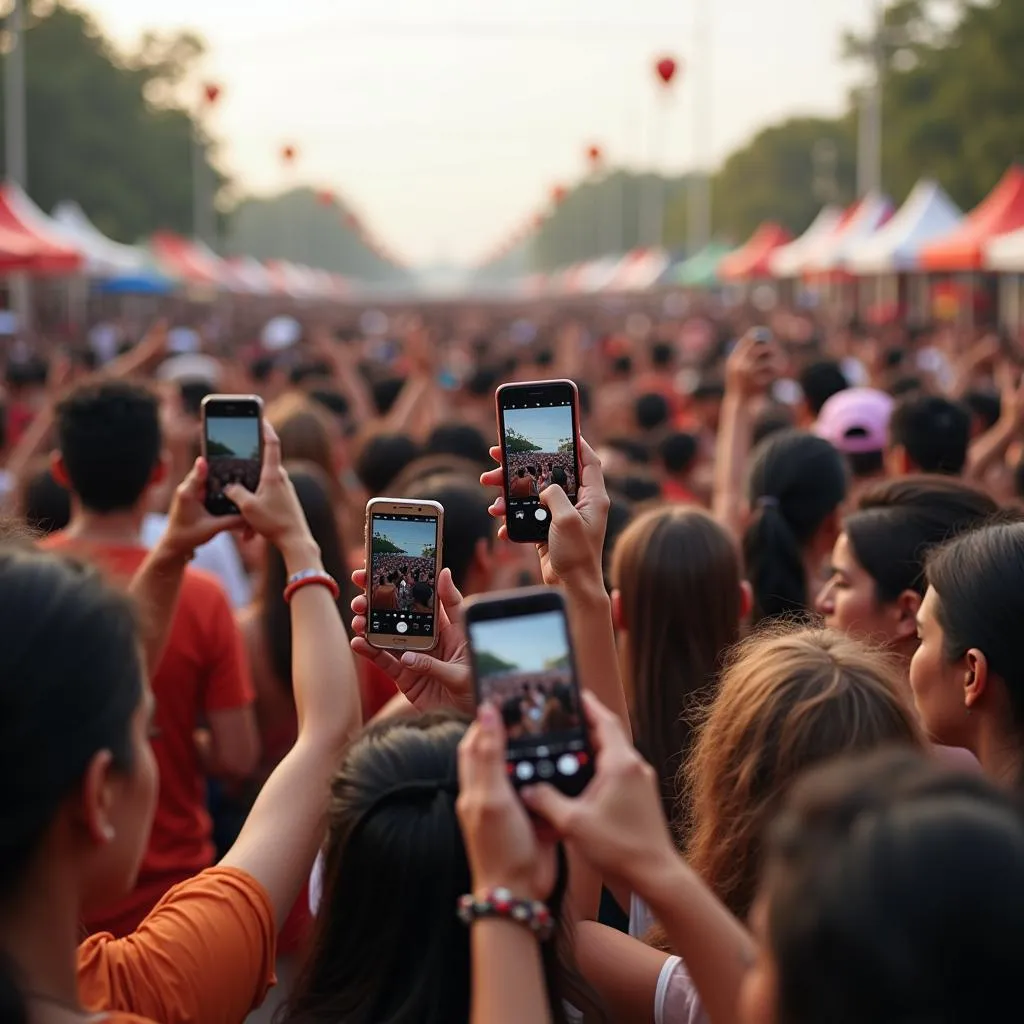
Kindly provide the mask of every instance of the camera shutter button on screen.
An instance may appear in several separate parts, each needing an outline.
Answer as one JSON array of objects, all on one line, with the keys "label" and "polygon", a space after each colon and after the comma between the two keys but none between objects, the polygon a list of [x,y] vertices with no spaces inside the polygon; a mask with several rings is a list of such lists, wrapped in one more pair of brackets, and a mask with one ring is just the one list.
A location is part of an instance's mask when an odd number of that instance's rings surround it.
[{"label": "camera shutter button on screen", "polygon": [[543,522],[548,518],[548,513],[545,507],[540,507],[536,509],[535,514],[536,521]]},{"label": "camera shutter button on screen", "polygon": [[408,624],[404,621],[399,621],[396,627],[398,632],[402,634],[406,633],[408,630]]}]

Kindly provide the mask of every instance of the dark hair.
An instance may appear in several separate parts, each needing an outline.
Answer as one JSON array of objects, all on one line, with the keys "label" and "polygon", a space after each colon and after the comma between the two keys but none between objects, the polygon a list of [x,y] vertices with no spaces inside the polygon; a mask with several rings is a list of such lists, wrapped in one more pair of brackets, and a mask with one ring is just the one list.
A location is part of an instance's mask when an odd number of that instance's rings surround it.
[{"label": "dark hair", "polygon": [[658,448],[659,455],[664,466],[667,471],[674,474],[685,473],[691,469],[699,453],[699,441],[695,435],[681,432],[671,434],[664,438]]},{"label": "dark hair", "polygon": [[468,575],[480,540],[486,541],[488,548],[492,547],[495,539],[495,524],[488,512],[491,495],[476,481],[449,473],[427,477],[417,481],[407,494],[409,498],[438,501],[445,510],[443,534],[443,564],[449,568],[456,587],[460,590],[465,590]]},{"label": "dark hair", "polygon": [[490,443],[480,430],[470,424],[456,423],[442,423],[435,428],[428,438],[424,447],[424,453],[428,455],[452,455],[467,459],[488,469],[493,463],[489,454]]},{"label": "dark hair", "polygon": [[617,376],[627,376],[632,372],[633,364],[632,358],[628,354],[616,356],[612,361],[612,371]]},{"label": "dark hair", "polygon": [[568,476],[566,470],[560,466],[556,466],[552,468],[551,479],[552,484],[557,485],[565,489],[568,484]]},{"label": "dark hair", "polygon": [[477,397],[489,396],[494,392],[499,380],[499,371],[492,367],[482,366],[473,371],[467,379],[464,386],[466,391],[470,396]]},{"label": "dark hair", "polygon": [[340,392],[327,388],[317,388],[309,391],[309,397],[323,407],[329,412],[340,419],[344,419],[349,416],[351,408],[348,398]]},{"label": "dark hair", "polygon": [[616,490],[631,502],[637,504],[641,504],[645,502],[659,500],[662,496],[661,486],[653,476],[636,473],[620,477],[608,477],[608,484],[609,488]]},{"label": "dark hair", "polygon": [[195,419],[200,418],[203,399],[216,392],[216,388],[208,380],[195,378],[179,381],[178,387],[184,412]]},{"label": "dark hair", "polygon": [[[342,620],[347,623],[350,617],[349,602],[354,595],[347,570],[344,544],[331,497],[330,482],[319,467],[311,463],[299,462],[285,464],[312,535],[320,550],[324,567],[342,588],[337,604]],[[292,638],[290,610],[282,595],[288,578],[284,560],[275,546],[267,545],[260,606],[261,628],[267,644],[274,678],[291,690]]]},{"label": "dark hair", "polygon": [[606,590],[610,592],[612,588],[611,573],[615,549],[619,538],[634,518],[634,511],[633,504],[624,496],[617,493],[609,493],[610,500],[602,556],[603,573]]},{"label": "dark hair", "polygon": [[889,427],[890,445],[903,447],[915,469],[921,472],[959,475],[965,466],[970,436],[970,415],[964,406],[938,395],[906,396],[898,402],[893,410]]},{"label": "dark hair", "polygon": [[370,388],[375,407],[380,416],[387,416],[397,400],[405,385],[405,381],[399,377],[387,377],[372,382]]},{"label": "dark hair", "polygon": [[768,940],[777,976],[777,1020],[792,1024],[846,1024],[1000,1020],[1018,1000],[1024,957],[1018,938],[1024,916],[1024,830],[1018,805],[976,773],[958,773],[936,761],[906,752],[890,752],[824,766],[797,783],[768,837],[764,884]]},{"label": "dark hair", "polygon": [[250,363],[249,371],[251,376],[256,383],[266,383],[272,375],[277,366],[275,357],[268,355],[264,355],[256,358]]},{"label": "dark hair", "polygon": [[53,477],[48,460],[45,456],[27,468],[25,477],[18,484],[18,509],[25,521],[33,530],[45,535],[64,529],[70,523],[71,511],[70,493]]},{"label": "dark hair", "polygon": [[891,383],[888,389],[889,393],[895,398],[917,395],[924,390],[924,383],[921,378],[914,376],[904,376],[897,379]]},{"label": "dark hair", "polygon": [[829,360],[824,360],[809,364],[799,375],[799,383],[809,410],[816,418],[825,404],[833,395],[849,388],[848,380],[837,362]]},{"label": "dark hair", "polygon": [[5,382],[10,389],[15,390],[24,387],[40,387],[46,384],[49,373],[49,365],[47,360],[41,356],[34,353],[20,359],[14,359],[8,362],[5,371]]},{"label": "dark hair", "polygon": [[290,383],[294,386],[300,386],[311,380],[329,380],[333,374],[330,364],[322,361],[313,361],[299,364],[293,367],[290,373]]},{"label": "dark hair", "polygon": [[[470,933],[453,911],[458,897],[471,891],[471,879],[455,807],[457,791],[457,748],[466,728],[464,720],[437,714],[370,725],[350,746],[334,780],[324,857],[324,889],[308,960],[289,1001],[284,1024],[373,1024],[384,1021],[462,1022],[470,1019]],[[553,1021],[565,1024],[562,996],[569,993],[555,953],[565,949],[550,941],[541,947]],[[557,920],[562,908],[566,877],[562,858],[559,882],[548,904]]]},{"label": "dark hair", "polygon": [[917,476],[879,483],[861,493],[857,511],[846,518],[843,527],[855,559],[875,581],[877,601],[893,602],[905,591],[912,590],[923,596],[926,589],[924,566],[928,552],[959,534],[982,525],[1000,512],[998,504],[982,491],[946,477]]},{"label": "dark hair", "polygon": [[792,412],[788,407],[777,403],[772,403],[763,408],[757,415],[752,426],[751,443],[754,448],[767,438],[778,432],[793,428],[795,424]]},{"label": "dark hair", "polygon": [[789,429],[772,435],[753,451],[748,480],[748,497],[751,509],[751,519],[743,537],[743,553],[748,576],[754,591],[754,620],[807,611],[808,605],[807,583],[803,550],[829,515],[836,511],[845,498],[847,482],[844,460],[830,443],[806,432]]},{"label": "dark hair", "polygon": [[635,519],[618,540],[613,563],[613,584],[619,591],[628,640],[624,648],[630,669],[626,674],[637,747],[654,766],[660,781],[663,804],[670,820],[676,812],[676,775],[691,747],[693,708],[713,697],[722,655],[741,637],[740,555],[731,537],[709,514],[694,508],[671,506],[652,510]]},{"label": "dark hair", "polygon": [[883,472],[885,467],[885,453],[881,450],[876,451],[847,453],[845,454],[852,478],[859,480],[867,479],[877,476]]},{"label": "dark hair", "polygon": [[972,415],[980,421],[983,431],[987,431],[996,425],[1001,415],[1001,403],[1000,396],[996,393],[980,391],[972,391],[962,395],[962,401]]},{"label": "dark hair", "polygon": [[605,443],[607,447],[621,454],[631,463],[638,465],[648,465],[651,460],[650,448],[644,442],[628,437],[614,437],[608,439]]},{"label": "dark hair", "polygon": [[643,431],[653,431],[665,426],[669,421],[672,412],[668,401],[661,393],[651,392],[639,396],[635,403],[635,414],[638,427]]},{"label": "dark hair", "polygon": [[988,526],[965,534],[933,553],[927,564],[927,580],[937,596],[936,616],[944,635],[944,653],[949,662],[959,661],[969,649],[976,648],[985,654],[990,671],[1004,682],[1009,700],[1014,731],[1024,738],[1024,659],[1021,641],[1021,624],[1024,620],[1024,523],[1006,523]]},{"label": "dark hair", "polygon": [[674,361],[675,355],[675,348],[670,342],[662,341],[656,341],[651,348],[651,362],[654,367],[662,369],[670,367]]},{"label": "dark hair", "polygon": [[384,494],[389,486],[405,468],[421,454],[419,447],[409,436],[401,433],[381,433],[372,435],[365,440],[358,455],[355,466],[357,475],[371,496],[379,496]]},{"label": "dark hair", "polygon": [[433,586],[429,583],[425,581],[416,581],[412,587],[412,594],[414,602],[420,605],[427,606],[431,605],[433,600],[434,592]]},{"label": "dark hair", "polygon": [[87,510],[100,513],[132,510],[144,495],[160,460],[161,436],[157,400],[148,389],[135,383],[113,380],[92,380],[75,387],[56,407],[57,442],[72,489]]},{"label": "dark hair", "polygon": [[[0,816],[0,904],[12,900],[60,804],[75,787],[94,754],[108,749],[118,770],[130,771],[133,765],[131,722],[143,696],[143,673],[134,613],[128,598],[106,585],[95,571],[39,551],[8,546],[0,550],[0,764],[7,790]],[[28,1019],[12,969],[0,951],[0,1021],[19,1022]]]}]

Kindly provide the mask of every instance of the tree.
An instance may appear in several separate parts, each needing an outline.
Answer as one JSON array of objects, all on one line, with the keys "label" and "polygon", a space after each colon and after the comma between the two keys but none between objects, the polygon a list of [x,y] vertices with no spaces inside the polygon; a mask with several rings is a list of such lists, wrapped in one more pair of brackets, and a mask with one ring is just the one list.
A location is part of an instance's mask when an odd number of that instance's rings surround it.
[{"label": "tree", "polygon": [[574,449],[574,440],[571,438],[563,438],[559,440],[556,451],[560,453],[571,453]]},{"label": "tree", "polygon": [[517,671],[518,666],[503,659],[499,656],[489,651],[480,651],[475,654],[476,672],[478,677],[484,679],[493,675],[501,675]]},{"label": "tree", "polygon": [[372,540],[371,548],[372,554],[403,554],[406,553],[387,536],[383,534],[374,533]]},{"label": "tree", "polygon": [[428,545],[423,548],[421,555],[422,558],[431,559],[436,559],[436,547],[433,545]]},{"label": "tree", "polygon": [[524,436],[512,429],[505,430],[505,437],[504,446],[506,451],[514,454],[519,453],[538,452],[543,450],[540,446],[534,443]]}]

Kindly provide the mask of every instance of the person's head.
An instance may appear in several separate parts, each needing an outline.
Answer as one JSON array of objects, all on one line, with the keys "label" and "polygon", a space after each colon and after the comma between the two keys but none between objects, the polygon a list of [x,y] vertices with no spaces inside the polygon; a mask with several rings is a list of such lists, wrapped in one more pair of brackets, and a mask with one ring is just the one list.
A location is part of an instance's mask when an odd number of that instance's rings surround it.
[{"label": "person's head", "polygon": [[743,983],[739,1004],[743,1024],[848,1024],[1001,1020],[1017,1001],[1024,961],[1018,937],[1024,913],[1024,829],[1018,805],[977,774],[959,774],[933,759],[892,751],[826,766],[800,780],[767,836],[764,871],[752,920],[761,955]]},{"label": "person's head", "polygon": [[[348,604],[353,596],[345,554],[346,550],[332,500],[330,481],[319,466],[312,463],[288,462],[286,467],[313,537],[320,550],[324,568],[342,587],[337,604],[343,621],[347,623],[350,617]],[[292,638],[290,608],[282,596],[288,580],[288,574],[283,557],[275,546],[266,545],[261,587],[260,610],[262,628],[267,646],[274,678],[291,690]]]},{"label": "person's head", "polygon": [[884,392],[869,388],[852,388],[843,390],[826,401],[820,410],[813,432],[827,440],[846,457],[853,479],[860,480],[879,476],[884,472],[889,426],[894,406],[893,398]]},{"label": "person's head", "polygon": [[166,474],[166,467],[161,457],[161,432],[156,398],[146,387],[130,382],[102,379],[87,381],[76,387],[56,407],[57,452],[52,460],[55,480],[71,490],[83,509],[98,514],[120,513],[139,510],[150,488],[161,482]]},{"label": "person's head", "polygon": [[807,629],[784,631],[777,629],[755,635],[734,649],[683,772],[690,818],[684,823],[687,860],[732,912],[743,919],[749,913],[757,888],[765,833],[791,784],[807,769],[846,754],[867,753],[894,743],[920,748],[924,741],[897,668],[885,656],[852,639],[830,631]]},{"label": "person's head", "polygon": [[429,583],[422,581],[418,581],[413,584],[412,591],[413,600],[418,605],[425,607],[431,607],[433,600],[434,589]]},{"label": "person's head", "polygon": [[388,487],[410,463],[420,455],[420,448],[413,439],[402,433],[379,433],[369,436],[363,443],[355,464],[356,473],[370,496],[380,496],[386,494]]},{"label": "person's head", "polygon": [[682,432],[677,432],[669,435],[663,439],[658,447],[658,453],[663,469],[669,476],[677,478],[685,477],[694,468],[699,455],[700,447],[698,438],[693,434]]},{"label": "person's head", "polygon": [[962,399],[964,406],[968,409],[971,419],[970,435],[973,440],[994,427],[999,420],[1001,413],[1001,404],[1000,397],[997,393],[975,390],[964,395]]},{"label": "person's head", "polygon": [[911,664],[910,680],[914,699],[926,729],[938,743],[970,749],[989,772],[1014,773],[1006,782],[1024,783],[1024,635],[1020,629],[1024,616],[1024,523],[1002,523],[969,532],[932,554],[925,570],[929,586],[918,616],[920,644]]},{"label": "person's head", "polygon": [[[6,792],[0,816],[0,912],[7,915],[40,905],[56,891],[73,896],[79,905],[66,908],[74,928],[78,914],[107,908],[132,889],[148,839],[157,794],[157,770],[148,737],[153,704],[148,688],[134,613],[129,599],[108,586],[94,571],[28,548],[7,546],[0,553],[0,769],[4,773]],[[0,1019],[23,1020],[10,979],[0,976]]]},{"label": "person's head", "polygon": [[983,525],[1000,511],[998,506],[986,493],[946,477],[920,476],[880,482],[861,494],[856,511],[844,519],[843,530],[833,549],[831,577],[818,595],[816,606],[829,627],[880,643],[909,658],[917,646],[917,616],[925,591],[925,560],[930,551],[959,534]]},{"label": "person's head", "polygon": [[337,474],[343,460],[341,446],[343,441],[336,423],[324,409],[303,395],[293,392],[283,396],[266,409],[266,419],[272,425],[280,440],[282,459],[313,464],[319,468],[330,482],[332,497],[338,493]]},{"label": "person's head", "polygon": [[517,471],[517,475],[520,479],[524,479],[526,475],[526,471],[525,467],[520,467]]},{"label": "person's head", "polygon": [[71,503],[69,491],[54,478],[49,458],[42,456],[27,467],[24,476],[17,482],[17,513],[31,529],[45,535],[64,529],[71,520]]},{"label": "person's head", "polygon": [[847,389],[850,385],[839,364],[829,359],[812,363],[799,374],[799,382],[805,406],[805,417],[808,424],[817,418],[826,402],[835,395]]},{"label": "person's head", "polygon": [[676,506],[654,509],[639,516],[622,534],[616,547],[612,571],[614,617],[624,639],[625,678],[637,744],[658,773],[667,810],[673,811],[676,773],[691,744],[691,715],[695,705],[713,695],[722,654],[739,640],[741,621],[749,609],[749,589],[742,583],[739,553],[730,535],[709,514],[695,508]]},{"label": "person's head", "polygon": [[772,434],[795,427],[795,422],[793,412],[789,406],[774,402],[767,405],[759,411],[753,422],[751,432],[751,445],[755,447]]},{"label": "person's head", "polygon": [[565,489],[568,484],[568,476],[566,470],[560,466],[556,466],[551,471],[551,480],[552,484],[559,486]]},{"label": "person's head", "polygon": [[428,455],[449,455],[463,458],[484,468],[490,468],[493,464],[489,454],[490,443],[480,430],[471,424],[453,423],[444,423],[437,426],[429,436],[424,447],[424,452]]},{"label": "person's head", "polygon": [[750,515],[743,537],[743,551],[747,574],[754,591],[754,620],[805,612],[813,595],[808,593],[808,570],[822,561],[831,550],[839,531],[839,508],[846,496],[847,478],[842,457],[828,441],[797,430],[778,432],[760,444],[752,455],[747,487]]},{"label": "person's head", "polygon": [[671,416],[671,409],[665,396],[656,392],[641,394],[637,399],[635,405],[635,415],[637,427],[643,432],[651,432],[659,430],[668,424]]},{"label": "person's head", "polygon": [[[334,780],[324,853],[323,891],[307,962],[289,1001],[284,1021],[433,1019],[447,1022],[468,1021],[470,997],[470,933],[453,911],[460,896],[471,891],[472,883],[455,806],[458,788],[457,749],[466,727],[461,719],[434,715],[390,721],[367,728],[349,747]],[[553,941],[541,946],[549,992],[555,993],[561,980]],[[559,919],[565,886],[564,870],[548,905]],[[564,1011],[557,998],[551,1000],[554,1020],[564,1022]]]},{"label": "person's head", "polygon": [[489,589],[496,568],[494,550],[496,533],[494,521],[488,513],[491,497],[478,481],[453,474],[440,474],[426,477],[412,484],[407,495],[410,499],[438,501],[445,510],[443,533],[443,563],[450,571],[456,587],[466,596],[485,592]]},{"label": "person's head", "polygon": [[886,457],[886,467],[890,475],[895,476],[916,472],[933,473],[956,476],[964,470],[970,438],[970,414],[964,406],[941,396],[929,395],[909,395],[898,402],[893,410],[889,427],[889,445]]}]

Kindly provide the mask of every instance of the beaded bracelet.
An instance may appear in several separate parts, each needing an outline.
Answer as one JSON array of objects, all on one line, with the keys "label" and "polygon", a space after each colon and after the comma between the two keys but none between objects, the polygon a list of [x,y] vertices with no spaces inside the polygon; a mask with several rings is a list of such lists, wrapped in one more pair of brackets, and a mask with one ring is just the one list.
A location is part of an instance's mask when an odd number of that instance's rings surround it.
[{"label": "beaded bracelet", "polygon": [[469,925],[483,918],[504,918],[528,927],[542,942],[550,938],[554,929],[554,923],[548,907],[541,901],[517,899],[507,888],[488,889],[480,896],[469,894],[463,896],[458,900],[457,911],[458,917],[464,924]]},{"label": "beaded bracelet", "polygon": [[331,593],[334,600],[338,599],[340,595],[340,588],[337,582],[331,575],[320,569],[307,569],[293,574],[288,580],[283,592],[284,602],[289,603],[296,592],[306,586],[313,585],[325,586]]}]

